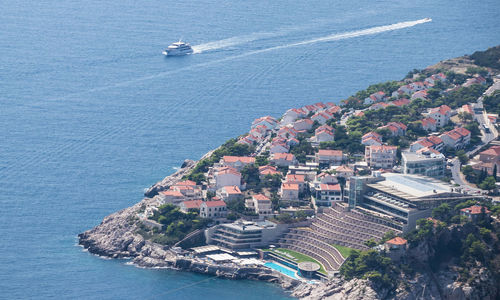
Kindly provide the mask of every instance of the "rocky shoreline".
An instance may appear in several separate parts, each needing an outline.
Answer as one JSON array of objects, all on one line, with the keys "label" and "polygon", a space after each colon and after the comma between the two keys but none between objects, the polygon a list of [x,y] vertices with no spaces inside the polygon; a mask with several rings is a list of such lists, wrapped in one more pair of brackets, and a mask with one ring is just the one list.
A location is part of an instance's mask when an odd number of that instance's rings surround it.
[{"label": "rocky shoreline", "polygon": [[[289,291],[293,297],[308,299],[435,299],[495,299],[500,289],[496,284],[495,279],[485,266],[478,265],[470,269],[470,275],[473,280],[466,283],[457,281],[458,274],[453,264],[449,265],[438,266],[437,271],[429,271],[427,261],[432,255],[429,245],[424,244],[412,250],[408,255],[416,263],[417,271],[413,274],[402,273],[398,279],[396,289],[390,291],[379,286],[375,286],[371,281],[364,279],[357,279],[347,280],[337,277],[325,282],[314,285],[305,283],[285,276],[280,273],[264,267],[254,267],[214,265],[178,255],[165,246],[151,242],[138,233],[137,213],[145,206],[152,205],[154,196],[179,181],[195,167],[196,161],[186,160],[178,171],[150,187],[145,193],[145,198],[136,204],[105,217],[99,225],[78,235],[80,245],[93,254],[104,257],[113,258],[131,259],[131,263],[138,267],[149,268],[165,268],[200,273],[230,279],[249,279],[275,283]],[[466,57],[461,57],[441,62],[428,68],[463,69],[468,66],[472,65],[470,59]],[[450,238],[452,231],[442,235],[436,239]],[[214,151],[210,151],[200,159],[208,158]],[[263,149],[264,144],[258,145],[257,149]]]},{"label": "rocky shoreline", "polygon": [[[133,265],[144,268],[165,268],[200,273],[230,279],[245,279],[256,280],[279,284],[282,288],[289,290],[299,285],[300,281],[292,279],[281,274],[264,267],[229,267],[205,264],[185,257],[180,257],[166,247],[144,239],[140,234],[136,233],[138,228],[135,222],[135,216],[142,206],[150,203],[154,195],[181,180],[184,175],[188,174],[197,162],[190,160],[186,160],[178,171],[152,186],[145,193],[146,197],[136,204],[105,217],[99,225],[78,235],[79,244],[91,253],[103,257],[122,259],[130,259]],[[212,151],[204,155],[202,159],[211,155]]]}]

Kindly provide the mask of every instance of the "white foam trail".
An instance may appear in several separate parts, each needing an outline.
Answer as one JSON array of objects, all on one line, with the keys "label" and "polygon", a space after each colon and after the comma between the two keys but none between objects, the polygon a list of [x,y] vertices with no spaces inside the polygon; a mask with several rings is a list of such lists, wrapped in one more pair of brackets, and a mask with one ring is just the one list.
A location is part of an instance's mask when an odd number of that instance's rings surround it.
[{"label": "white foam trail", "polygon": [[311,44],[322,42],[334,41],[381,33],[391,31],[407,28],[433,21],[429,18],[425,18],[419,20],[403,22],[387,25],[374,27],[366,29],[335,34],[308,40],[263,49],[251,51],[237,55],[227,57],[220,59],[192,65],[177,69],[126,81],[107,86],[100,87],[81,92],[68,95],[63,98],[80,95],[93,92],[106,90],[118,87],[127,86],[131,84],[158,78],[172,74],[186,71],[191,69],[205,67],[224,62],[262,53],[288,48]]},{"label": "white foam trail", "polygon": [[263,32],[261,33],[255,33],[245,36],[241,36],[233,37],[217,41],[211,42],[206,43],[198,45],[192,47],[195,54],[197,53],[201,53],[206,51],[220,49],[246,43],[265,38],[278,36],[286,33],[285,32],[279,33]]},{"label": "white foam trail", "polygon": [[429,18],[425,18],[420,20],[412,21],[402,22],[389,25],[379,26],[366,29],[362,30],[347,32],[338,34],[334,34],[318,38],[284,45],[272,47],[251,52],[251,54],[255,54],[265,52],[281,49],[299,46],[317,43],[320,42],[325,42],[345,39],[375,34],[412,27],[416,25],[426,23],[433,20]]}]

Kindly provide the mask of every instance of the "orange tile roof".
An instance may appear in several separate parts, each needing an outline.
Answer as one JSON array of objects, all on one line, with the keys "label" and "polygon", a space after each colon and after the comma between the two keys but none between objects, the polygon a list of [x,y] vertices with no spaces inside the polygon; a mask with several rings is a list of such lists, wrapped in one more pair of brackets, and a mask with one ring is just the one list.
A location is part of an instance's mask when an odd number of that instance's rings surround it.
[{"label": "orange tile roof", "polygon": [[341,189],[340,184],[320,184],[320,187],[321,191],[341,191]]},{"label": "orange tile roof", "polygon": [[296,184],[283,183],[282,185],[282,189],[285,190],[299,190],[299,186],[300,185]]},{"label": "orange tile roof", "polygon": [[226,189],[225,190],[227,194],[241,194],[241,191],[238,186],[226,186],[222,188]]},{"label": "orange tile roof", "polygon": [[[202,202],[208,207],[215,207],[226,206],[226,203],[224,201],[220,200],[211,200],[213,201],[208,201]],[[212,199],[216,199],[214,198],[216,197],[212,198]]]},{"label": "orange tile roof", "polygon": [[191,200],[187,201],[184,201],[182,202],[184,206],[188,209],[199,209],[203,201],[201,200]]},{"label": "orange tile roof", "polygon": [[288,174],[286,177],[286,181],[289,182],[304,182],[305,180],[305,176],[303,175],[292,174]]},{"label": "orange tile roof", "polygon": [[253,198],[254,199],[258,201],[269,201],[270,199],[264,195],[262,194],[256,194],[252,196]]},{"label": "orange tile roof", "polygon": [[388,244],[397,245],[403,245],[407,244],[407,240],[403,238],[399,237],[396,237],[392,239],[387,241],[386,243]]},{"label": "orange tile roof", "polygon": [[224,162],[229,163],[234,163],[238,161],[243,162],[241,163],[251,164],[255,162],[255,157],[239,156],[223,156],[223,158]]},{"label": "orange tile roof", "polygon": [[[480,214],[483,207],[484,206],[475,205],[471,206],[470,207],[461,209],[462,212],[466,212],[473,215]],[[484,207],[485,213],[490,213],[490,211],[485,207]]]},{"label": "orange tile roof", "polygon": [[178,186],[183,185],[192,186],[196,186],[196,182],[189,180],[183,180],[185,181],[181,181],[175,184],[176,185],[180,185]]},{"label": "orange tile roof", "polygon": [[342,156],[343,154],[342,150],[330,150],[322,149],[318,151],[318,155],[327,156]]}]

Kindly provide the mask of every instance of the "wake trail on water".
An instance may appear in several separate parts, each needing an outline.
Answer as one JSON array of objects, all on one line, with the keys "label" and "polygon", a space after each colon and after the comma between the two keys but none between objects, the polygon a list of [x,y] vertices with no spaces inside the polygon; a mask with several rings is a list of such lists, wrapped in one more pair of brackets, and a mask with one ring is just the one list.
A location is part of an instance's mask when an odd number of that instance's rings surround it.
[{"label": "wake trail on water", "polygon": [[[254,55],[283,49],[318,43],[325,42],[335,41],[377,34],[411,27],[433,21],[429,18],[419,19],[420,20],[402,22],[386,25],[373,27],[361,30],[351,31],[340,33],[332,34],[325,36],[307,40],[251,51],[236,55],[184,67],[138,78],[121,82],[106,86],[95,88],[61,97],[64,99],[68,97],[112,89],[163,77],[193,69],[211,66],[223,62],[229,61]],[[205,51],[209,49],[216,49],[214,45],[218,43],[221,45],[228,45],[232,43],[236,44],[235,40],[238,40],[240,44],[242,41],[252,39],[249,37],[239,37],[241,38],[227,39],[233,41],[225,42],[221,41],[204,44],[210,46],[204,46]],[[271,34],[269,33],[262,33],[259,35],[266,34]]]}]

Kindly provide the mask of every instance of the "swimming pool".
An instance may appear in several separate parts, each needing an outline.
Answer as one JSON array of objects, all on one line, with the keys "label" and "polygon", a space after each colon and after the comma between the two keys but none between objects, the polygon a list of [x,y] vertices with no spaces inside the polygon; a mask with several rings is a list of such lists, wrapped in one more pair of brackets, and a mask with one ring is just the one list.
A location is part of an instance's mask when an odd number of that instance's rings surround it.
[{"label": "swimming pool", "polygon": [[263,265],[269,268],[273,269],[285,275],[295,279],[299,279],[296,274],[296,271],[290,269],[280,264],[273,262],[267,262]]}]

